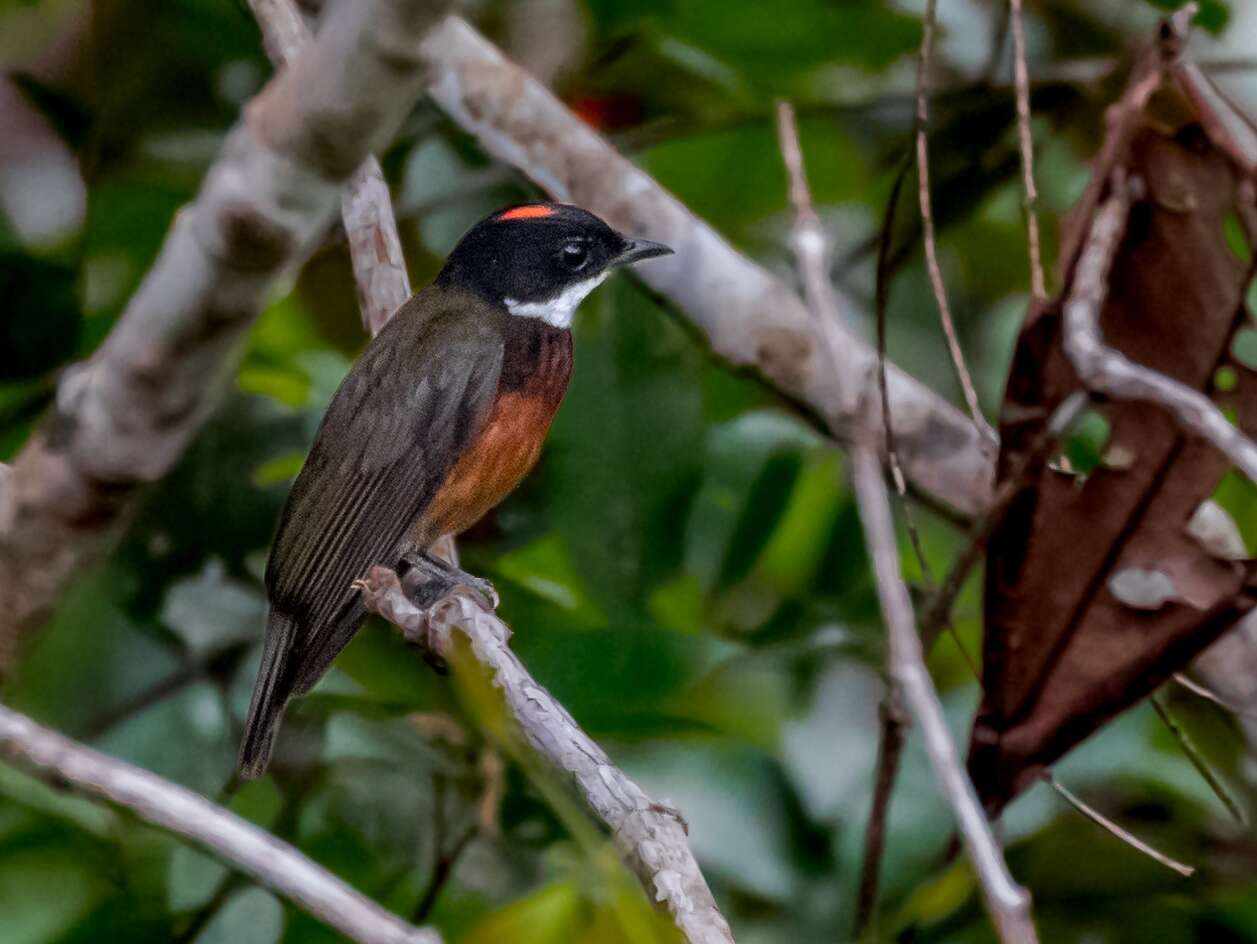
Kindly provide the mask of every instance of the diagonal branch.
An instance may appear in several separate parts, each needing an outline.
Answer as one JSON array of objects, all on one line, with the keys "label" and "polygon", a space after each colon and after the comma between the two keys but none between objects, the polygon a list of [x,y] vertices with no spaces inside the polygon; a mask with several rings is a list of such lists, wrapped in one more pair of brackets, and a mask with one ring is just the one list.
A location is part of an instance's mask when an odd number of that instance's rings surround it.
[{"label": "diagonal branch", "polygon": [[915,146],[918,179],[918,199],[927,269],[952,363],[974,425],[985,438],[994,442],[996,437],[981,411],[973,381],[966,364],[953,319],[938,258],[932,204],[928,149],[928,114],[929,100],[928,79],[936,21],[936,0],[927,0],[918,63],[916,83]]},{"label": "diagonal branch", "polygon": [[941,790],[952,808],[961,838],[975,869],[991,917],[1003,944],[1031,944],[1037,942],[1028,893],[1013,880],[947,727],[942,708],[924,662],[924,656],[916,630],[911,601],[901,575],[888,498],[878,454],[871,435],[858,438],[852,451],[852,473],[856,496],[889,639],[891,673],[921,732]]},{"label": "diagonal branch", "polygon": [[427,0],[363,0],[336,6],[318,40],[260,93],[228,140],[195,201],[179,214],[157,261],[105,343],[88,362],[67,373],[58,390],[56,408],[15,460],[6,506],[0,515],[10,525],[0,536],[0,671],[12,664],[22,638],[42,624],[74,574],[97,558],[133,510],[139,488],[169,472],[215,403],[244,334],[278,275],[305,255],[328,223],[343,184],[367,155],[390,140],[423,86],[423,66],[412,51],[434,15]]},{"label": "diagonal branch", "polygon": [[83,746],[0,705],[0,758],[50,781],[54,786],[122,807],[146,823],[168,831],[199,846],[228,865],[248,875],[359,944],[440,944],[440,936],[432,930],[413,927],[355,890],[286,843],[196,793],[156,775]]},{"label": "diagonal branch", "polygon": [[[625,159],[541,85],[508,60],[461,18],[449,17],[424,38],[419,54],[429,71],[429,92],[434,102],[491,155],[521,171],[554,198],[584,205],[617,226],[669,243],[677,252],[637,274],[706,336],[715,352],[736,365],[753,368],[778,390],[817,414],[840,440],[850,440],[860,408],[853,394],[872,373],[875,355],[868,343],[835,324],[836,360],[830,358],[803,301],[775,277],[736,250],[645,173]],[[888,380],[896,435],[907,475],[919,490],[964,514],[974,514],[990,496],[992,470],[989,443],[959,411],[904,372],[892,367]]]},{"label": "diagonal branch", "polygon": [[1027,239],[1032,292],[1034,298],[1044,301],[1047,297],[1046,283],[1043,266],[1038,213],[1038,194],[1034,169],[1034,147],[1031,117],[1030,89],[1023,10],[1023,0],[1009,0],[1009,21],[1014,42],[1014,70],[1019,148],[1021,156],[1027,231]]},{"label": "diagonal branch", "polygon": [[415,605],[403,589],[395,571],[376,566],[360,585],[368,608],[399,627],[408,640],[426,645],[444,658],[454,632],[462,633],[470,644],[471,655],[490,675],[529,746],[568,778],[592,813],[608,826],[623,857],[639,878],[651,900],[667,910],[688,944],[733,944],[733,937],[689,848],[685,828],[676,813],[650,799],[637,784],[616,767],[603,749],[585,734],[564,707],[539,685],[508,646],[511,629],[475,596],[459,592],[450,593],[425,610]]}]

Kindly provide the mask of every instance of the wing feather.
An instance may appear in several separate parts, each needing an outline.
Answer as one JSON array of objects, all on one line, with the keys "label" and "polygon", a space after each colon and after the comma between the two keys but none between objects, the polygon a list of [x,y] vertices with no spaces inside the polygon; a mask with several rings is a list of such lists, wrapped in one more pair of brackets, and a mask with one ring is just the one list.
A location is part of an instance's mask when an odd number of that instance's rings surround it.
[{"label": "wing feather", "polygon": [[290,494],[268,564],[267,585],[273,607],[294,616],[299,628],[290,650],[292,679],[311,675],[307,662],[328,663],[353,634],[360,619],[344,619],[357,597],[350,585],[375,564],[395,565],[406,535],[432,498],[455,461],[481,430],[496,393],[502,360],[503,335],[499,325],[469,312],[474,300],[443,291],[437,301],[424,293],[409,302],[371,343],[334,395],[309,457]]}]

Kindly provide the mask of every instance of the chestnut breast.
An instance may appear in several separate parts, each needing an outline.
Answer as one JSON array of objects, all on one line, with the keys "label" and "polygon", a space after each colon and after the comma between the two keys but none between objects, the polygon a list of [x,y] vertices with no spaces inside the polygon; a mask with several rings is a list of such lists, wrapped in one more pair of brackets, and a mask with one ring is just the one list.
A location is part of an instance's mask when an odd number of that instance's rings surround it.
[{"label": "chestnut breast", "polygon": [[469,443],[414,528],[411,536],[419,546],[426,546],[444,534],[456,534],[466,529],[505,498],[537,463],[549,428],[567,390],[572,366],[572,341],[570,331],[553,327],[533,318],[508,317],[500,378],[495,399],[478,435]]}]

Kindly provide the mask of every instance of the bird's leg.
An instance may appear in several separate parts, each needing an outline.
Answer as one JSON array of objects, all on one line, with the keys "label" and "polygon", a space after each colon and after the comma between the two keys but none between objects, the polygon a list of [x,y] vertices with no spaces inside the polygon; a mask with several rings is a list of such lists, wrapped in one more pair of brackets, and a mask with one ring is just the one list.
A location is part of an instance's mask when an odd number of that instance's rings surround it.
[{"label": "bird's leg", "polygon": [[468,573],[437,558],[425,551],[412,549],[402,554],[398,571],[408,595],[414,593],[420,594],[415,604],[425,609],[455,589],[461,588],[479,595],[489,609],[496,610],[500,602],[498,595],[491,582]]}]

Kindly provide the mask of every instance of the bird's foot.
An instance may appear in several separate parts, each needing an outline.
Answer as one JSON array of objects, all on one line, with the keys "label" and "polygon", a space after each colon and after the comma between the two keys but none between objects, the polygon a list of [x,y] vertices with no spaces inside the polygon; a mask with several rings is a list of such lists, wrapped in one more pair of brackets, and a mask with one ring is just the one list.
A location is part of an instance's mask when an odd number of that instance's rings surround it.
[{"label": "bird's foot", "polygon": [[491,582],[466,572],[426,553],[412,552],[403,555],[398,569],[403,588],[416,605],[426,610],[442,598],[457,590],[464,590],[479,598],[488,609],[495,611],[501,601]]},{"label": "bird's foot", "polygon": [[688,822],[680,810],[666,803],[652,802],[648,808],[652,812],[658,813],[669,817],[676,821],[681,827],[688,837],[690,831]]}]

